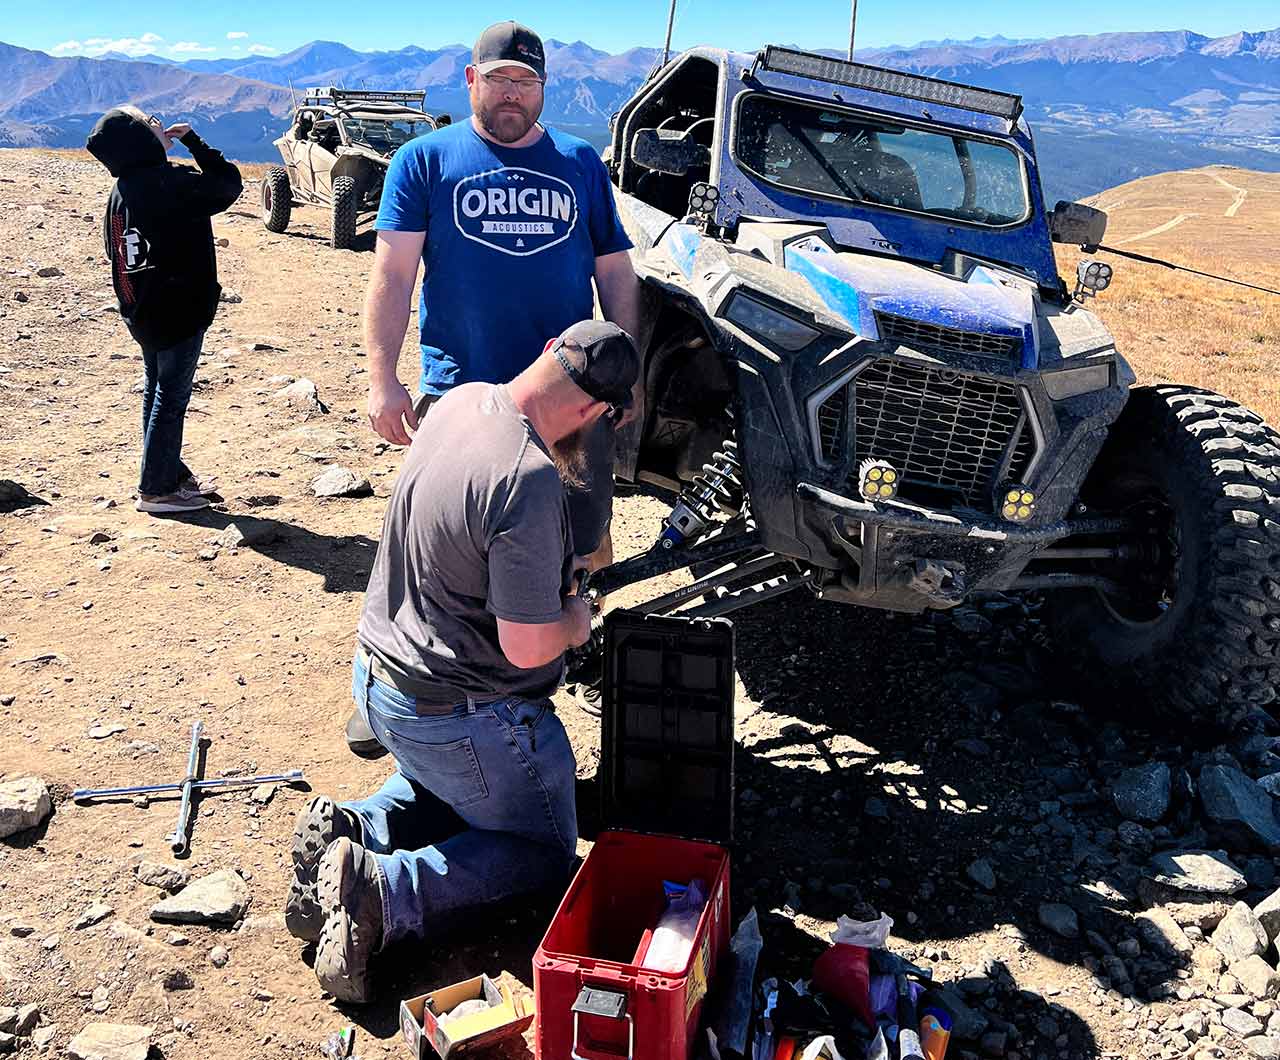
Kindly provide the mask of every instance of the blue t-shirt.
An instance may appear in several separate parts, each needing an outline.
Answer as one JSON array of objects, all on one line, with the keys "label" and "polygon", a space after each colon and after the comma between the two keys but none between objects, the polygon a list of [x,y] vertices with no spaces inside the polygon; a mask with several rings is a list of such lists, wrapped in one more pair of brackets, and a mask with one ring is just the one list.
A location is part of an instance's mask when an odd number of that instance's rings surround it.
[{"label": "blue t-shirt", "polygon": [[586,141],[547,128],[537,143],[517,150],[492,143],[478,135],[469,119],[410,141],[394,154],[386,177],[375,229],[426,233],[422,255],[426,268],[419,313],[423,368],[419,389],[437,395],[466,382],[504,383],[529,366],[547,342],[573,323],[593,316],[592,276],[596,257],[632,247],[618,216],[607,171],[600,156]]}]

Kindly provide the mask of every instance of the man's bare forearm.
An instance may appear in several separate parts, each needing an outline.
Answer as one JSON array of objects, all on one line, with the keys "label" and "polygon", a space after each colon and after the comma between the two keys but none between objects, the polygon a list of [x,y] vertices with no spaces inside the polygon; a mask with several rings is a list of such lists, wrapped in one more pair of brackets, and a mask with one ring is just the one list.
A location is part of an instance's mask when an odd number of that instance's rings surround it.
[{"label": "man's bare forearm", "polygon": [[396,378],[398,360],[409,319],[409,305],[403,289],[403,281],[376,267],[366,293],[363,322],[364,338],[372,382],[381,382]]},{"label": "man's bare forearm", "polygon": [[596,279],[602,312],[605,318],[620,327],[639,342],[640,310],[640,285],[624,252],[620,258],[607,269],[598,269]]}]

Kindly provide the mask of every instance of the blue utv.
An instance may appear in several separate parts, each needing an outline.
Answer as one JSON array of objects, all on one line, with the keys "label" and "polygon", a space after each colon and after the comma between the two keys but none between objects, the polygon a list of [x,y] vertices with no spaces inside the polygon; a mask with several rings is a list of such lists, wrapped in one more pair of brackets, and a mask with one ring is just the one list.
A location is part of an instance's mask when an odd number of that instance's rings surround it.
[{"label": "blue utv", "polygon": [[1054,242],[1095,250],[1103,237],[1106,215],[1073,202],[1045,209],[1032,138],[1018,96],[771,46],[755,56],[697,47],[658,69],[615,116],[607,157],[645,296],[645,412],[620,439],[618,477],[670,490],[675,506],[652,550],[595,573],[591,588],[599,593],[689,566],[698,580],[643,604],[646,613],[712,616],[802,588],[824,600],[904,612],[950,608],[983,593],[1037,590],[1058,654],[1112,695],[1221,729],[1274,700],[1280,674],[1280,438],[1260,417],[1229,398],[1185,385],[1135,386],[1135,375],[1085,301],[1110,283],[1110,265],[1085,259],[1069,287],[1057,273]]}]

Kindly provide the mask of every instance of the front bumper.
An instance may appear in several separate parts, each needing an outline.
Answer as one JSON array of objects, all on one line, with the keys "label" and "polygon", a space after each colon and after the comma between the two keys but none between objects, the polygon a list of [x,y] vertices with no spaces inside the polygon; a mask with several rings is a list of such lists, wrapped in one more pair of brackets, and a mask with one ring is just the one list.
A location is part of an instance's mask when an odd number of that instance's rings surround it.
[{"label": "front bumper", "polygon": [[872,502],[851,499],[811,483],[800,482],[794,490],[805,525],[824,528],[828,541],[840,549],[846,561],[818,590],[823,599],[913,613],[956,606],[974,591],[993,591],[1009,588],[1035,553],[1079,531],[1070,521],[1062,520],[1027,526],[939,511],[895,501]]}]

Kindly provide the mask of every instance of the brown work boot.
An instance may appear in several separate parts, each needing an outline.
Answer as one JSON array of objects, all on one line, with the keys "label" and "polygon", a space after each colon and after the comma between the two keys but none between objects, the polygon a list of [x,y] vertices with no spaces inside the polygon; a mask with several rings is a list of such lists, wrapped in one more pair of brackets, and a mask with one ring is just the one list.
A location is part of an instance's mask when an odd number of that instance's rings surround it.
[{"label": "brown work boot", "polygon": [[317,946],[314,971],[322,987],[340,1001],[362,1004],[371,1000],[368,966],[371,955],[379,949],[383,941],[384,913],[375,856],[348,838],[340,838],[330,845],[321,860],[317,878],[317,890],[324,917],[324,925]]},{"label": "brown work boot", "polygon": [[321,795],[314,797],[296,821],[292,851],[294,875],[285,903],[285,920],[288,931],[297,938],[311,943],[319,939],[324,920],[316,894],[316,877],[320,862],[327,848],[336,839],[344,837],[360,840],[362,836],[360,826],[352,814],[342,809],[328,796]]}]

